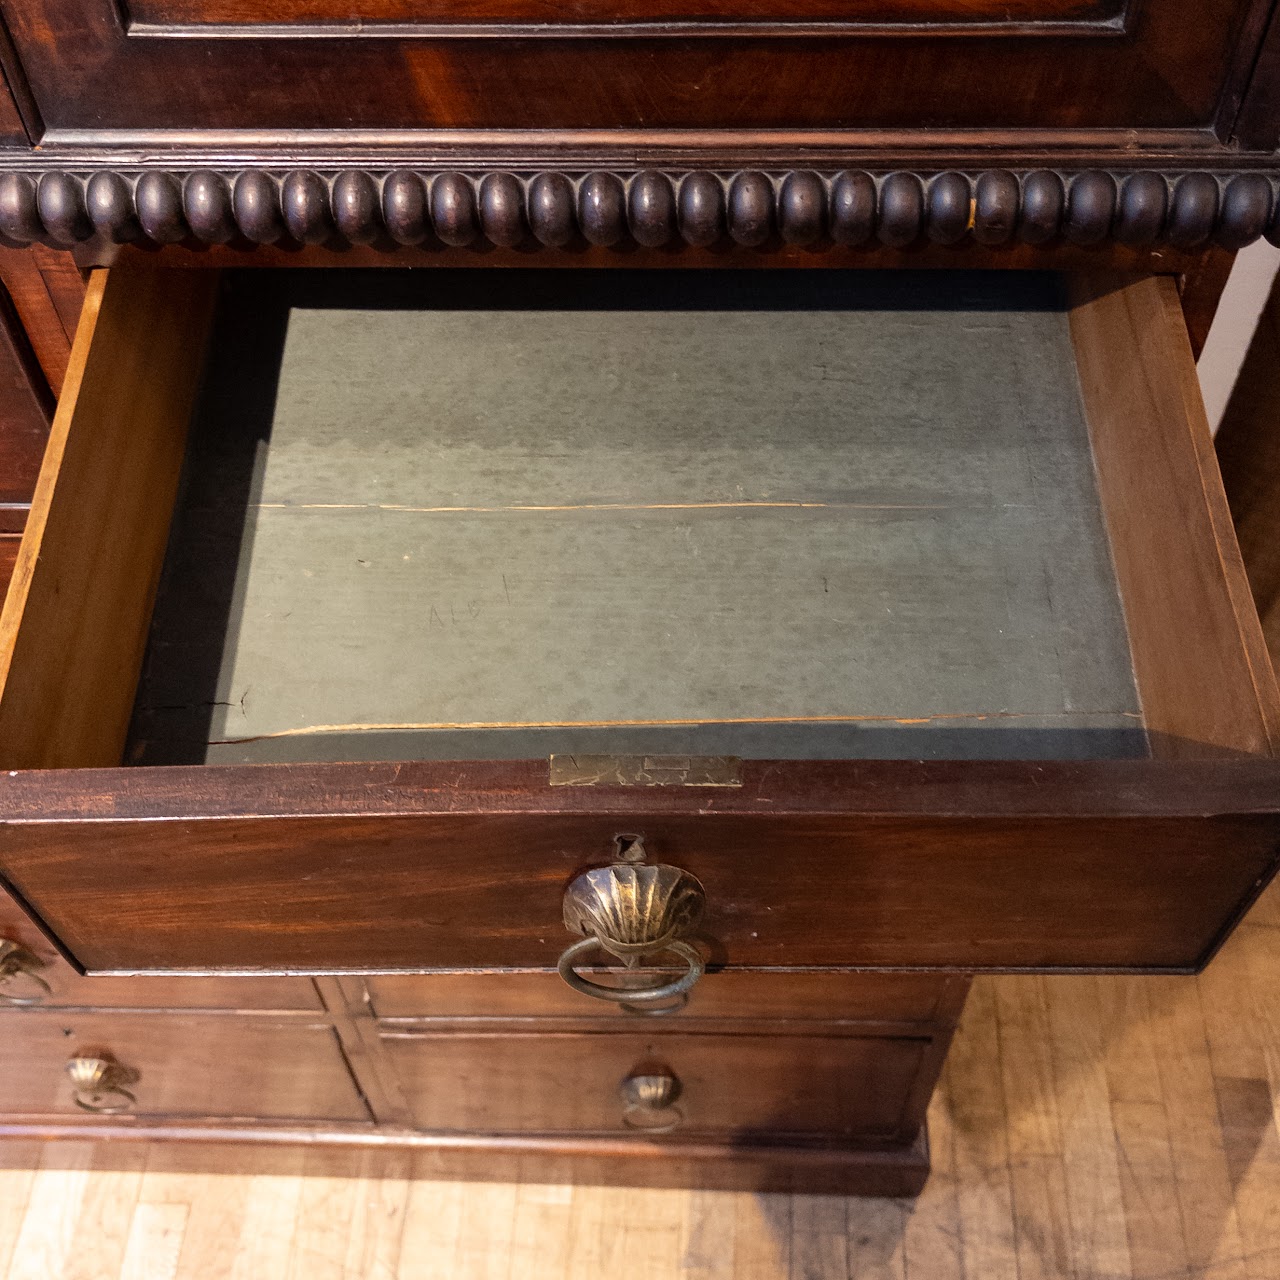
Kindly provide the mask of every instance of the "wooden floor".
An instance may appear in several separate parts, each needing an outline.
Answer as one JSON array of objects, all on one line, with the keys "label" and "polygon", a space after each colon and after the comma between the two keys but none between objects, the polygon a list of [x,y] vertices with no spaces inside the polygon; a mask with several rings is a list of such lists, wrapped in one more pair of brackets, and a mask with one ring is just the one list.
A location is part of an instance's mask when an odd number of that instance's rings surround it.
[{"label": "wooden floor", "polygon": [[979,981],[974,991],[931,1114],[935,1172],[923,1197],[913,1203],[717,1193],[415,1182],[400,1177],[326,1178],[301,1156],[291,1167],[236,1176],[167,1171],[173,1152],[137,1150],[132,1168],[103,1170],[92,1147],[68,1149],[36,1170],[0,1171],[0,1275],[12,1280],[217,1280],[380,1278],[660,1280],[677,1277],[824,1280],[831,1277],[996,1280],[1211,1277],[1215,1280],[1276,1280],[1280,1262],[1280,882],[1276,883],[1203,978],[1000,978]]}]

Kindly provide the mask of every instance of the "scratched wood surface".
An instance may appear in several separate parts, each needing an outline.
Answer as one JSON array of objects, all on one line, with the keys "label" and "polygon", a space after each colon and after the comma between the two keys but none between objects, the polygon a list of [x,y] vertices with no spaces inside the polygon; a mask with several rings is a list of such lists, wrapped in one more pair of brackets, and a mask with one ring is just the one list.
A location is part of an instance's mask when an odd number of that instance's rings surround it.
[{"label": "scratched wood surface", "polygon": [[[392,292],[327,272],[328,282],[231,278],[141,687],[132,759],[147,763],[386,758],[523,758],[592,750],[812,757],[1140,755],[1144,750],[1125,629],[1101,515],[1063,295],[1052,276],[805,273],[759,281],[741,277],[628,279],[562,272],[553,280],[392,281]],[[276,343],[261,343],[264,304],[279,326]]]},{"label": "scratched wood surface", "polygon": [[1279,884],[1264,896],[1210,969],[1200,978],[1010,977],[977,981],[930,1114],[935,1171],[922,1197],[912,1202],[418,1181],[393,1164],[363,1177],[333,1177],[315,1155],[268,1169],[247,1157],[241,1175],[174,1173],[165,1152],[143,1150],[123,1159],[84,1145],[28,1170],[0,1172],[0,1274],[11,1280],[305,1277],[390,1280],[394,1277],[653,1280],[1005,1280],[1273,1280],[1280,1267],[1280,894]]}]

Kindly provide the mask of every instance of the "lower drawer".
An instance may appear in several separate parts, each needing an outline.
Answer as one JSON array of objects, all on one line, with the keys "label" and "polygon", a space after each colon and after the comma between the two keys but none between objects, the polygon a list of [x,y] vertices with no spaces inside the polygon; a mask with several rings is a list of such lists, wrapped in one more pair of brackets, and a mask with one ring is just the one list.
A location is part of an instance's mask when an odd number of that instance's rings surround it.
[{"label": "lower drawer", "polygon": [[933,1073],[926,1070],[938,1042],[902,1037],[599,1034],[421,1034],[384,1030],[383,1045],[402,1086],[414,1124],[423,1129],[444,1131],[618,1133],[633,1131],[723,1134],[738,1139],[784,1135],[909,1141],[920,1125]]},{"label": "lower drawer", "polygon": [[[162,1015],[87,1015],[24,1011],[0,1014],[0,1103],[5,1113],[46,1114],[125,1113],[150,1116],[365,1121],[370,1119],[333,1030],[327,1026],[220,1017],[182,1017]],[[79,1059],[82,1087],[78,1094],[68,1066]],[[93,1079],[89,1063],[101,1064],[98,1080]]]},{"label": "lower drawer", "polygon": [[[968,979],[917,974],[725,972],[707,974],[690,992],[687,1005],[676,1015],[680,1021],[747,1017],[784,1020],[865,1021],[951,1026],[958,1017],[968,986]],[[570,989],[557,975],[477,973],[438,975],[380,975],[363,979],[369,1003],[376,1017],[400,1019],[441,1018],[618,1017],[616,1004],[590,999]],[[608,980],[600,974],[593,974],[593,981]]]}]

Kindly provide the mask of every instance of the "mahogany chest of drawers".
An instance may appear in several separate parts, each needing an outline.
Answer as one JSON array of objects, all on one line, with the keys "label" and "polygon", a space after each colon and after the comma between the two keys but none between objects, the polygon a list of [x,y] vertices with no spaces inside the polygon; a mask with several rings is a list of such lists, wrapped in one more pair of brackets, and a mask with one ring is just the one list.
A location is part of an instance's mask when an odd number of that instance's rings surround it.
[{"label": "mahogany chest of drawers", "polygon": [[13,383],[5,531],[23,534],[0,628],[0,1129],[5,1135],[406,1148],[440,1174],[912,1194],[929,1170],[924,1114],[974,972],[1188,972],[1203,965],[1274,872],[1280,844],[1280,704],[1219,481],[1192,363],[1235,248],[1280,230],[1280,35],[1268,2],[947,4],[580,3],[378,0],[359,12],[321,0],[3,0],[0,263]]}]

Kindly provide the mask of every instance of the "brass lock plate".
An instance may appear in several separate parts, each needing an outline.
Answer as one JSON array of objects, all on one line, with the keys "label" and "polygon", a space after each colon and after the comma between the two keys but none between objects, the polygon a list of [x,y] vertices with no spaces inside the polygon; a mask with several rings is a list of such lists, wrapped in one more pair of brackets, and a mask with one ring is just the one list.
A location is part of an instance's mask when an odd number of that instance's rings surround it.
[{"label": "brass lock plate", "polygon": [[550,782],[551,786],[634,786],[741,787],[742,759],[729,756],[554,754],[549,757]]}]

